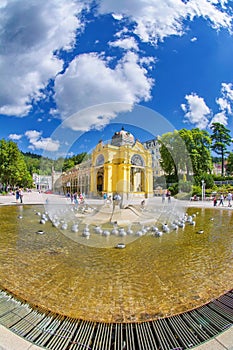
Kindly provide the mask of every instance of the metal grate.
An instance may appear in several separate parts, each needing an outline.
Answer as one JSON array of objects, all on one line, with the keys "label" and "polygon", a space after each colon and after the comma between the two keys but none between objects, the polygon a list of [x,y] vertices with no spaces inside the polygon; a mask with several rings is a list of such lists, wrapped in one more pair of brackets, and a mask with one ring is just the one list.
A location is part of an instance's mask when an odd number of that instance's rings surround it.
[{"label": "metal grate", "polygon": [[141,323],[115,324],[100,323],[75,319],[53,313],[42,309],[33,307],[22,301],[20,301],[4,291],[0,291],[0,324],[1,324],[33,343],[46,349],[53,350],[149,350],[184,350],[199,345],[215,336],[233,324],[233,290],[205,305],[185,313],[161,319]]}]

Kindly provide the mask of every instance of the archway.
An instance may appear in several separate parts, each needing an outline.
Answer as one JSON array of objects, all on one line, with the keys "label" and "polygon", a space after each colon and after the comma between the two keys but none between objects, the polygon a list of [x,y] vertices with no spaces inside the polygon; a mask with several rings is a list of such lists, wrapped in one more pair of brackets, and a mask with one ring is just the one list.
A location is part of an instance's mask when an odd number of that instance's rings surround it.
[{"label": "archway", "polygon": [[144,192],[145,190],[145,178],[144,169],[136,167],[131,167],[130,178],[130,191],[133,192]]},{"label": "archway", "polygon": [[102,193],[104,189],[104,172],[103,168],[102,168],[98,170],[97,172],[96,181],[97,179],[96,183],[97,185],[96,189],[98,193]]}]

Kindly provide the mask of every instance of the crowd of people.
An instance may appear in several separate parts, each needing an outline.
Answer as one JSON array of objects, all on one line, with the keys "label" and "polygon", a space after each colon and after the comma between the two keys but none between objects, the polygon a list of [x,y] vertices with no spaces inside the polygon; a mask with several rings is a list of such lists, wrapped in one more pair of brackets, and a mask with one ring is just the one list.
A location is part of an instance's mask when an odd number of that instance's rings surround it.
[{"label": "crowd of people", "polygon": [[[212,197],[208,198],[213,201],[213,206],[215,207],[220,206],[225,207],[223,206],[232,207],[233,195],[230,191],[228,194],[216,194]],[[112,202],[114,206],[117,204],[121,205],[122,199],[122,198],[119,193],[115,193],[113,196],[106,194],[108,193],[104,193],[102,194],[104,201],[105,204],[112,204]],[[67,199],[69,199],[70,200],[72,204],[76,204],[76,205],[85,203],[85,194],[83,193],[69,193],[69,191],[66,195]],[[16,203],[23,203],[24,193],[22,188],[16,188],[16,190],[14,191],[10,191],[10,194],[15,195],[16,201]],[[168,203],[171,202],[171,192],[168,190],[162,193],[162,203],[163,201],[164,203],[167,198]],[[145,200],[141,200],[141,206],[143,209],[146,203]],[[195,196],[190,199],[190,200],[194,200],[194,201],[199,199],[199,198]],[[27,189],[26,189],[26,192],[32,191]]]},{"label": "crowd of people", "polygon": [[78,193],[80,194],[76,193],[78,192],[72,193],[67,192],[66,196],[69,200],[70,198],[71,203],[76,205],[81,204],[83,204],[85,200],[85,195],[82,193]]},{"label": "crowd of people", "polygon": [[232,193],[229,192],[228,194],[224,196],[225,195],[221,194],[220,195],[218,199],[216,194],[213,199],[213,203],[215,207],[218,206],[224,206],[224,202],[226,199],[227,203],[227,206],[230,207],[232,206],[232,201],[233,197]]}]

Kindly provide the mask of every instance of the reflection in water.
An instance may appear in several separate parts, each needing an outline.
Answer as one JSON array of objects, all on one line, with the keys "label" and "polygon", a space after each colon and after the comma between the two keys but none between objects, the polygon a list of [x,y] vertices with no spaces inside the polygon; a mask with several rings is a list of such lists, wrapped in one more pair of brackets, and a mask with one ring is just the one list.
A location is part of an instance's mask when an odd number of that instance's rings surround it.
[{"label": "reflection in water", "polygon": [[[146,235],[127,245],[126,249],[102,248],[89,247],[70,240],[48,222],[44,225],[40,225],[36,211],[44,211],[42,206],[24,206],[0,207],[1,236],[0,241],[0,285],[17,295],[36,305],[40,305],[50,310],[73,317],[97,321],[114,322],[126,322],[153,319],[185,311],[202,304],[232,288],[233,226],[232,211],[219,209],[204,209],[190,208],[188,213],[192,214],[199,211],[195,226],[188,225],[183,229],[172,231],[156,238],[150,235]],[[42,227],[46,233],[42,235],[36,234]],[[200,230],[204,230],[204,234],[196,234]]]}]

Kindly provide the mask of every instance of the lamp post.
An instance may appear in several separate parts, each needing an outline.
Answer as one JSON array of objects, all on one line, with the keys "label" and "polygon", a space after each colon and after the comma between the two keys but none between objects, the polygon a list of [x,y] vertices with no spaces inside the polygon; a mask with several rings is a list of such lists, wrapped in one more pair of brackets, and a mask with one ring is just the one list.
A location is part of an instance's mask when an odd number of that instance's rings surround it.
[{"label": "lamp post", "polygon": [[201,180],[202,186],[202,202],[205,198],[205,184],[204,180]]}]

